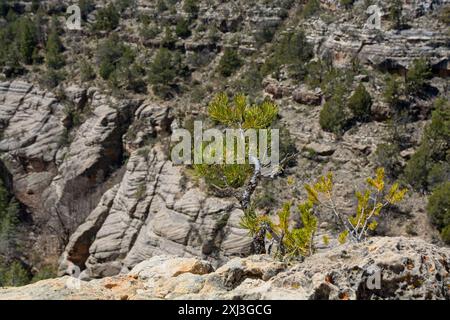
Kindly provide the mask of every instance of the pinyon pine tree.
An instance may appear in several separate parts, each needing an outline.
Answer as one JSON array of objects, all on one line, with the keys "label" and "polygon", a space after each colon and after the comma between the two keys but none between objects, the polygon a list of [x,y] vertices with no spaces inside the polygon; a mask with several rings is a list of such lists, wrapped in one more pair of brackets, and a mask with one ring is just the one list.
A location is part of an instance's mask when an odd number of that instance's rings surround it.
[{"label": "pinyon pine tree", "polygon": [[[208,110],[209,117],[214,121],[227,127],[227,128],[238,129],[242,138],[246,129],[264,129],[269,128],[276,118],[278,113],[278,106],[267,100],[258,105],[252,105],[248,103],[247,99],[244,95],[240,94],[231,99],[223,93],[216,96],[209,105]],[[261,162],[259,158],[261,155],[254,157],[250,156],[245,162],[245,164],[198,164],[193,167],[198,175],[202,176],[211,187],[218,189],[231,188],[235,189],[240,188],[245,186],[245,190],[240,198],[242,209],[247,210],[250,204],[250,199],[258,183],[261,173]],[[245,149],[247,155],[249,150],[249,144],[245,141]],[[226,159],[227,155],[225,151],[222,159]],[[255,169],[250,168],[252,163]],[[211,153],[216,152],[211,149]]]},{"label": "pinyon pine tree", "polygon": [[[384,180],[384,169],[380,168],[376,172],[376,176],[366,180],[368,186],[366,190],[356,192],[357,205],[355,214],[350,216],[342,214],[336,203],[333,193],[334,184],[332,173],[319,177],[315,183],[304,185],[307,193],[307,199],[296,207],[303,225],[297,229],[290,220],[292,203],[286,203],[278,214],[277,224],[269,215],[259,215],[252,211],[247,211],[241,222],[241,226],[248,230],[253,237],[256,248],[261,250],[256,253],[265,253],[264,243],[269,242],[269,251],[275,243],[277,248],[276,255],[285,258],[294,258],[300,256],[308,256],[314,253],[314,236],[317,229],[319,212],[331,212],[334,217],[341,232],[338,236],[339,243],[345,243],[348,239],[355,242],[363,241],[368,236],[369,232],[376,229],[383,209],[390,205],[400,202],[408,190],[400,189],[398,183],[393,184],[387,192]],[[329,242],[329,237],[324,235],[324,242]]]}]

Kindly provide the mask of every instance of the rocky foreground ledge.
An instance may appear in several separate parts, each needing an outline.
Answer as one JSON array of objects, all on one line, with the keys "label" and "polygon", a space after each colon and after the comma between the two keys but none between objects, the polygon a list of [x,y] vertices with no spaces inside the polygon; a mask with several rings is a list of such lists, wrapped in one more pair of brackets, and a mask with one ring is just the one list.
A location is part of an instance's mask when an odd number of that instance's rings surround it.
[{"label": "rocky foreground ledge", "polygon": [[364,243],[343,245],[327,251],[318,253],[302,262],[291,265],[278,261],[267,255],[257,255],[244,258],[236,258],[215,270],[209,262],[193,258],[183,258],[171,256],[156,256],[137,265],[130,273],[91,281],[77,281],[67,276],[61,278],[45,280],[25,287],[0,289],[0,299],[191,299],[380,299],[450,299],[450,249],[433,245],[418,239],[411,239],[399,237],[373,238]]}]

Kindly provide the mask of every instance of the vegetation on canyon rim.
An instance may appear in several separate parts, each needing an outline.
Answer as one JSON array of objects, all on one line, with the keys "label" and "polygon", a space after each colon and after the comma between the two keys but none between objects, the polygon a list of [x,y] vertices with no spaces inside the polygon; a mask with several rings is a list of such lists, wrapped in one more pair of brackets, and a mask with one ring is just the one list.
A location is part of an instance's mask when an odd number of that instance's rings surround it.
[{"label": "vegetation on canyon rim", "polygon": [[[270,241],[280,254],[290,257],[310,255],[314,250],[313,238],[323,215],[334,217],[340,240],[361,240],[373,232],[383,215],[378,212],[380,205],[396,203],[407,187],[428,197],[427,212],[445,242],[450,243],[450,157],[449,150],[450,104],[446,97],[436,98],[429,112],[422,116],[430,121],[419,144],[410,160],[400,158],[401,152],[415,147],[405,127],[419,118],[412,108],[415,98],[428,100],[432,70],[429,61],[424,58],[414,60],[401,77],[396,72],[373,74],[379,71],[369,70],[355,58],[345,67],[336,67],[330,55],[316,56],[300,24],[286,29],[271,25],[253,34],[258,49],[253,55],[243,51],[240,37],[230,38],[217,52],[188,54],[178,46],[183,40],[194,41],[202,31],[213,44],[235,26],[211,26],[203,24],[199,18],[200,3],[194,0],[183,0],[182,13],[175,18],[160,23],[157,18],[140,14],[134,17],[138,28],[137,43],[116,31],[127,18],[125,12],[132,2],[128,0],[114,1],[100,9],[90,0],[80,0],[84,36],[94,39],[89,48],[75,54],[67,43],[68,33],[61,24],[62,13],[52,9],[47,12],[34,0],[31,13],[22,12],[12,1],[0,0],[0,66],[6,79],[32,75],[42,85],[56,92],[73,77],[84,84],[110,91],[112,96],[153,95],[162,103],[184,97],[183,105],[194,103],[206,104],[213,92],[226,90],[231,96],[240,91],[248,96],[248,100],[242,95],[227,100],[223,94],[211,102],[209,112],[211,119],[222,125],[238,125],[243,118],[272,127],[276,124],[276,111],[285,106],[262,100],[262,93],[267,79],[279,81],[289,78],[312,89],[320,88],[324,102],[320,109],[319,125],[324,134],[331,132],[337,141],[353,129],[379,120],[389,125],[389,136],[376,149],[374,163],[385,171],[378,170],[372,184],[367,185],[370,195],[378,194],[378,202],[368,198],[365,189],[355,195],[356,211],[352,214],[343,210],[336,214],[331,207],[332,197],[322,190],[337,189],[332,175],[307,178],[318,182],[306,186],[305,201],[296,200],[279,205],[278,211],[271,208],[271,214],[261,211],[259,199],[247,200],[242,223],[259,242],[255,251],[262,252],[264,239]],[[20,260],[21,240],[15,236],[23,223],[18,205],[9,194],[0,199],[0,241],[8,244],[8,252],[0,263],[0,285],[16,285],[53,274],[53,268],[45,267],[38,271],[32,270]],[[241,203],[245,191],[254,188],[249,183],[255,173],[251,165],[227,165],[217,167],[202,165],[193,168],[216,193],[224,195],[237,194]],[[313,17],[329,18],[318,0],[311,0],[300,6],[297,19]],[[393,29],[407,28],[400,1],[394,1],[387,12]],[[373,110],[378,104],[378,95],[372,84],[376,77],[386,80],[375,83],[383,92],[382,98],[389,108],[387,119],[377,120]],[[195,74],[205,70],[221,83],[215,88],[196,79]],[[157,5],[158,14],[171,14],[176,0],[158,0]],[[84,118],[80,110],[69,108],[67,113],[76,128]],[[449,6],[442,8],[438,18],[441,23],[449,23]],[[150,53],[142,43],[151,43],[161,37],[160,46]],[[230,110],[242,110],[232,120],[223,117]],[[340,0],[346,10],[352,10],[354,0]],[[294,1],[283,1],[284,16]],[[391,190],[388,184],[394,188],[392,202],[385,199]],[[69,145],[69,127],[66,138],[61,140],[61,145]],[[260,122],[251,109],[264,111],[256,114],[265,118]],[[278,198],[277,194],[263,201],[274,203]],[[95,22],[87,20],[95,13]],[[385,188],[378,192],[381,180]],[[371,76],[367,82],[360,76]]]},{"label": "vegetation on canyon rim", "polygon": [[[296,208],[299,213],[300,227],[291,218],[293,202],[286,202],[278,212],[276,221],[269,213],[258,213],[253,204],[251,198],[261,178],[261,170],[259,161],[253,164],[253,170],[248,160],[246,165],[233,164],[215,165],[202,164],[194,166],[196,173],[204,178],[209,185],[216,189],[232,188],[237,189],[242,189],[237,195],[244,213],[241,224],[253,238],[253,245],[255,252],[260,253],[266,252],[266,244],[267,240],[276,245],[277,249],[276,254],[283,257],[293,257],[311,255],[314,251],[314,237],[319,222],[318,211],[330,211],[341,232],[338,237],[340,243],[345,243],[347,239],[358,242],[364,240],[370,232],[376,229],[383,210],[389,205],[393,205],[401,201],[407,192],[407,188],[400,188],[399,183],[394,183],[390,188],[386,188],[384,168],[377,169],[375,178],[367,178],[367,189],[356,192],[357,205],[355,214],[348,216],[344,214],[336,206],[333,194],[333,174],[322,176],[313,184],[306,184],[307,200],[299,203]],[[261,129],[270,127],[278,114],[278,106],[266,100],[262,105],[250,105],[244,95],[237,95],[231,100],[224,94],[219,94],[209,103],[208,112],[211,119],[228,127],[240,128],[244,130],[250,128]],[[246,140],[246,153],[250,146]]]}]

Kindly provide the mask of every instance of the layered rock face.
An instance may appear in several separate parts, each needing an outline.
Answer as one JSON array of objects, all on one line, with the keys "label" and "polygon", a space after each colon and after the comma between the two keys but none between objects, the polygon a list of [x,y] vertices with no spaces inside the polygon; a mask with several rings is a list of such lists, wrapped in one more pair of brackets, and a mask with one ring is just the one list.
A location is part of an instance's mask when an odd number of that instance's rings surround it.
[{"label": "layered rock face", "polygon": [[171,162],[164,159],[164,153],[159,145],[151,149],[142,149],[132,154],[127,164],[126,171],[120,184],[108,191],[102,198],[99,205],[88,217],[86,222],[79,227],[72,237],[63,256],[66,262],[61,265],[61,273],[70,270],[70,263],[74,263],[83,269],[87,268],[83,275],[90,278],[108,276],[127,271],[141,261],[156,255],[167,254],[208,258],[217,263],[231,255],[243,255],[249,252],[250,239],[246,235],[246,231],[239,227],[239,222],[242,212],[231,199],[222,199],[208,196],[183,178],[180,167],[173,166]]},{"label": "layered rock face", "polygon": [[[123,101],[117,102],[98,94],[92,92],[88,104],[85,90],[79,89],[76,95],[70,90],[67,98],[74,101],[57,99],[52,93],[41,91],[31,84],[17,81],[1,83],[0,88],[2,134],[0,146],[3,152],[2,161],[11,180],[14,194],[27,208],[35,225],[40,226],[45,225],[44,231],[49,235],[53,233],[67,238],[97,204],[99,198],[106,188],[102,185],[121,164],[122,158],[122,136],[126,130],[136,105],[133,101]],[[81,108],[90,108],[89,117],[81,126],[69,134],[72,120],[67,109],[69,102],[76,106],[75,112],[81,112]],[[61,244],[50,237],[41,237],[45,243],[44,247],[50,246],[57,247]],[[36,249],[43,245],[38,241]]]},{"label": "layered rock face", "polygon": [[398,237],[394,238],[372,238],[368,242],[359,244],[348,244],[323,252],[318,253],[301,263],[287,264],[264,255],[245,258],[235,258],[215,270],[210,262],[194,258],[183,258],[171,256],[155,256],[135,266],[129,273],[87,282],[78,280],[68,276],[56,279],[45,280],[25,287],[0,289],[0,299],[172,299],[300,299],[317,300],[321,299],[342,300],[367,299],[450,299],[449,281],[450,249],[440,248],[421,241]]},{"label": "layered rock face", "polygon": [[[152,103],[132,100],[118,101],[96,93],[70,88],[67,95],[69,101],[59,102],[53,94],[39,90],[31,84],[16,81],[1,83],[0,88],[2,138],[0,142],[4,175],[10,178],[15,195],[26,207],[35,225],[42,227],[33,248],[45,255],[57,255],[63,240],[69,241],[63,257],[61,272],[67,272],[67,259],[84,270],[87,277],[99,277],[117,274],[124,268],[129,269],[142,260],[158,254],[173,254],[184,256],[210,257],[215,264],[232,255],[248,254],[249,241],[244,230],[238,226],[242,211],[236,208],[234,200],[210,197],[187,180],[180,167],[175,167],[167,159],[167,152],[160,143],[148,144],[149,138],[158,139],[169,134],[171,121],[170,108]],[[68,136],[71,120],[66,109],[69,102],[81,112],[87,114],[85,121]],[[122,165],[124,148],[131,153],[126,165]]]}]

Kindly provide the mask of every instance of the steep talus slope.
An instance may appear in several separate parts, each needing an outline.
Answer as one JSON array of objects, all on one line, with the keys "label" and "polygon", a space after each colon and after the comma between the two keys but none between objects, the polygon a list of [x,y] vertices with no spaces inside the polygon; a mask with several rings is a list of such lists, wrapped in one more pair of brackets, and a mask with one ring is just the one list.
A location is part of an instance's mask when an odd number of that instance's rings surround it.
[{"label": "steep talus slope", "polygon": [[252,256],[245,258],[235,258],[214,271],[210,263],[196,258],[183,258],[171,256],[155,256],[139,264],[127,274],[84,282],[68,276],[56,279],[44,280],[34,284],[19,288],[8,288],[0,289],[0,299],[196,299],[331,299],[335,300],[374,299],[450,299],[449,279],[450,251],[421,241],[396,237],[392,238],[374,238],[366,243],[356,244],[348,244],[308,257],[304,262],[291,265],[277,261],[268,256]]}]

